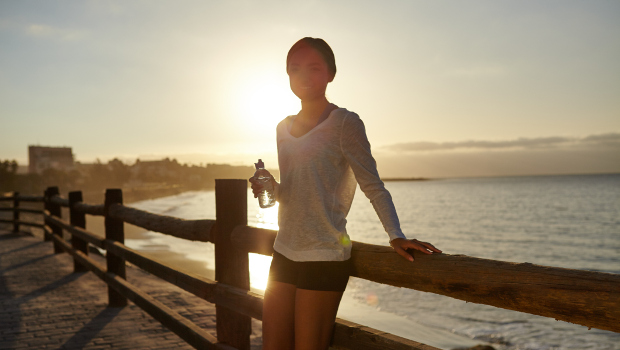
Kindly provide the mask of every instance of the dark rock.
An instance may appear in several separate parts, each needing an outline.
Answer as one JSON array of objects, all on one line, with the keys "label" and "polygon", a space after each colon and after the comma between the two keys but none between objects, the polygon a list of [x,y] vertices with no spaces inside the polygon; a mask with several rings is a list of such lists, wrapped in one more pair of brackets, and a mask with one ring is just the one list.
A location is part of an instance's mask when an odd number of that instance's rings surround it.
[{"label": "dark rock", "polygon": [[493,347],[488,345],[475,345],[477,346],[466,348],[457,348],[451,350],[497,350]]}]

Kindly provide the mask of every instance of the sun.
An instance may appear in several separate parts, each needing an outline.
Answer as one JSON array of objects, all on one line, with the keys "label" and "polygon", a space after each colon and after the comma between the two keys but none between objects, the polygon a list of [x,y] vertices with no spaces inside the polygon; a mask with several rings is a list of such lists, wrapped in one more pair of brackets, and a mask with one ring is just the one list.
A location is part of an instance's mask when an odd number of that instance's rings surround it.
[{"label": "sun", "polygon": [[238,88],[235,95],[235,108],[247,125],[253,127],[257,131],[273,130],[279,121],[289,115],[296,114],[300,108],[300,103],[298,99],[291,91],[289,87],[288,77],[284,74],[266,71],[248,76],[246,75],[236,83]]}]

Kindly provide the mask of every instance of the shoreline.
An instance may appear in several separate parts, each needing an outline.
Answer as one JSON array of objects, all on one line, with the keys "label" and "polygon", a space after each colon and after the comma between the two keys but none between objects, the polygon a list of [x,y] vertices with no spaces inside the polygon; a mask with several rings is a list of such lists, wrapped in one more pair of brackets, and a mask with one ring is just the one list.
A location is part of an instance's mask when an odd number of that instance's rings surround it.
[{"label": "shoreline", "polygon": [[[177,195],[192,190],[180,185],[171,185],[167,186],[134,187],[122,188],[123,196],[123,203],[126,204],[147,200]],[[105,198],[105,190],[99,191],[83,191],[83,202],[90,204],[100,204],[104,202]],[[207,191],[212,189],[201,189]],[[68,198],[68,191],[67,193],[65,198]]]},{"label": "shoreline", "polygon": [[381,178],[382,181],[387,182],[407,181],[426,181],[435,180],[430,178],[417,177],[413,177],[411,178]]}]

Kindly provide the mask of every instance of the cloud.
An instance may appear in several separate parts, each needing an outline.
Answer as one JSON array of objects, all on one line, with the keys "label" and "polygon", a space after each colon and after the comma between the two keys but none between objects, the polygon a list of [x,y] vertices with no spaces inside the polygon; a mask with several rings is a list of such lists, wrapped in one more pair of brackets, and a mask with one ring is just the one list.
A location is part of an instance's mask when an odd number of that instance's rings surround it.
[{"label": "cloud", "polygon": [[605,134],[591,135],[581,139],[581,142],[587,143],[610,144],[615,144],[613,145],[620,143],[620,133],[607,133]]},{"label": "cloud", "polygon": [[25,29],[26,34],[33,37],[44,38],[49,38],[58,40],[63,41],[79,41],[87,36],[87,32],[81,30],[71,29],[64,29],[42,24],[29,24]]},{"label": "cloud", "polygon": [[462,152],[433,152],[381,153],[376,155],[376,160],[381,176],[396,178],[426,177],[431,178],[459,177],[504,176],[549,175],[573,174],[620,173],[620,147],[559,147],[548,149],[521,149],[499,152],[484,151]]},{"label": "cloud", "polygon": [[398,152],[427,152],[438,151],[483,150],[525,149],[546,149],[569,146],[620,146],[620,133],[606,133],[604,134],[590,135],[582,138],[557,136],[534,138],[520,138],[512,140],[488,141],[472,140],[453,142],[446,142],[440,143],[422,141],[418,142],[400,143],[386,146],[379,148],[382,150]]}]

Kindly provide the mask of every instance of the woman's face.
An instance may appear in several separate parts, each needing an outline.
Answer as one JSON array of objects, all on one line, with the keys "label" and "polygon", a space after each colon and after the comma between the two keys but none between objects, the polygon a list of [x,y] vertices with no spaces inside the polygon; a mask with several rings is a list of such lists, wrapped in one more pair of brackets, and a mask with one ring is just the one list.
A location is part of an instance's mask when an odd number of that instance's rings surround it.
[{"label": "woman's face", "polygon": [[319,98],[324,98],[327,84],[333,80],[333,76],[329,71],[326,63],[320,53],[311,47],[307,46],[297,50],[293,54],[290,58],[287,70],[289,77],[291,89],[296,96],[302,100],[313,100]]}]

